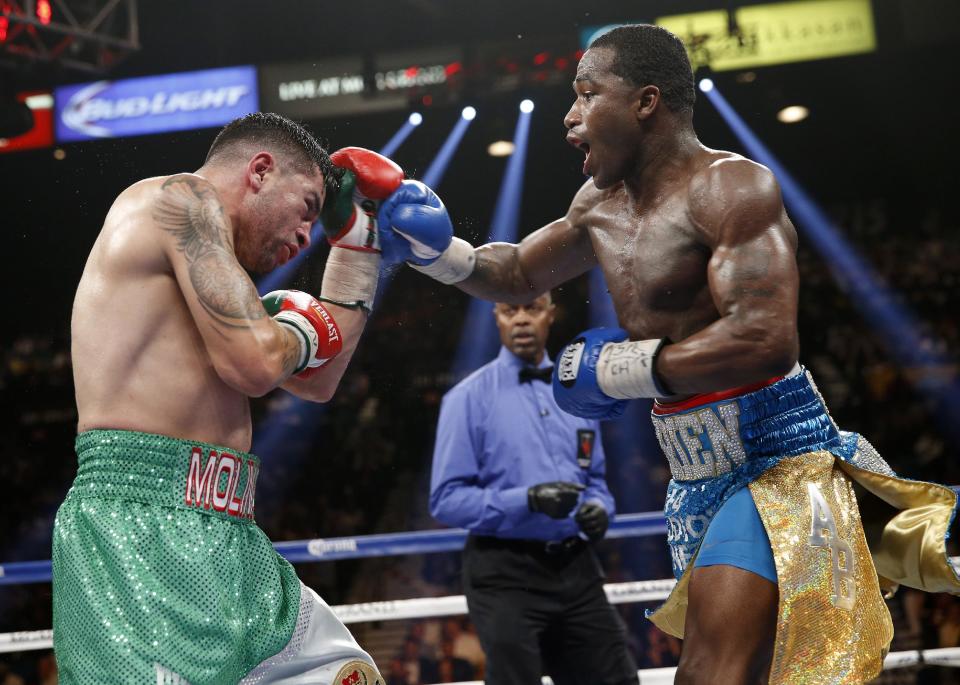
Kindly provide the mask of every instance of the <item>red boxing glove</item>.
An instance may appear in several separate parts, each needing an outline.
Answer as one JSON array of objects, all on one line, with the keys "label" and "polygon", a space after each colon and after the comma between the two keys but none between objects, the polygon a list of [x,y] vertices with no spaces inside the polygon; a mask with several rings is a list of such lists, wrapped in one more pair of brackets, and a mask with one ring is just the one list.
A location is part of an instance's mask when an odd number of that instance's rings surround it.
[{"label": "red boxing glove", "polygon": [[396,163],[380,154],[360,147],[345,147],[331,154],[331,160],[334,165],[352,171],[356,177],[356,190],[364,197],[375,200],[382,200],[387,198],[400,184],[404,178],[404,172]]},{"label": "red boxing glove", "polygon": [[290,327],[300,336],[302,354],[301,361],[295,373],[302,378],[307,378],[314,374],[317,370],[340,353],[343,342],[340,330],[334,318],[326,308],[310,294],[295,290],[278,290],[267,294],[262,299],[264,307],[277,323]]},{"label": "red boxing glove", "polygon": [[334,246],[370,252],[380,252],[380,243],[377,222],[377,214],[380,202],[390,196],[400,185],[404,178],[403,170],[391,160],[375,152],[360,147],[347,147],[333,153],[330,158],[335,165],[346,170],[342,180],[340,192],[326,200],[321,217],[328,240]]}]

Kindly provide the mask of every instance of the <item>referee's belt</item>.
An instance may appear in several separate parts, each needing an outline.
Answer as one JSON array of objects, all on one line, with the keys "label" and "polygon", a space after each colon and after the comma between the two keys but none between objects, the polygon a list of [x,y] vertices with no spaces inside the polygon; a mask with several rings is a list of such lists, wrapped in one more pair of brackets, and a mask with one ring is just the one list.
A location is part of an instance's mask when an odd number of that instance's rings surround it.
[{"label": "referee's belt", "polygon": [[585,548],[587,543],[582,538],[575,536],[556,541],[550,541],[526,539],[502,538],[486,536],[471,535],[477,549],[506,549],[525,553],[542,554],[561,556],[574,554]]}]

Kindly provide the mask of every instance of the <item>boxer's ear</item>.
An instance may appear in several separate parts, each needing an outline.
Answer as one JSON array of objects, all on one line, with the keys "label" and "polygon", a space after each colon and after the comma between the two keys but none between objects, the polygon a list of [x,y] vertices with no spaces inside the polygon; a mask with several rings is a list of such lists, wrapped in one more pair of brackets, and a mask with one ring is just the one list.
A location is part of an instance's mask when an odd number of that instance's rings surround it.
[{"label": "boxer's ear", "polygon": [[247,168],[247,175],[250,183],[255,192],[259,192],[262,188],[267,175],[276,168],[275,158],[268,152],[259,152],[250,159]]},{"label": "boxer's ear", "polygon": [[634,107],[637,119],[641,121],[646,119],[652,115],[659,105],[661,94],[660,89],[654,85],[649,85],[638,89]]}]

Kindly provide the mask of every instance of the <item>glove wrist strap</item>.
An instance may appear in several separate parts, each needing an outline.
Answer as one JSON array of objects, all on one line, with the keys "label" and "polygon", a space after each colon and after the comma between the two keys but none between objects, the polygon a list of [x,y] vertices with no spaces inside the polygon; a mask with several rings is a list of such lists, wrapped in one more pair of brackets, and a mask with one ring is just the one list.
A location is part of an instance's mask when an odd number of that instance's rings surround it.
[{"label": "glove wrist strap", "polygon": [[667,339],[650,339],[646,340],[611,343],[604,345],[597,361],[597,382],[602,392],[612,398],[625,399],[664,397],[669,394],[658,380],[654,368],[656,358]]},{"label": "glove wrist strap", "polygon": [[381,256],[378,252],[372,252],[340,248],[332,246],[325,266],[320,299],[338,303],[354,303],[368,311],[372,309],[378,282]]},{"label": "glove wrist strap", "polygon": [[370,252],[380,253],[381,249],[377,223],[372,203],[364,201],[365,205],[369,203],[372,208],[368,210],[354,202],[353,207],[353,214],[339,231],[337,235],[328,239],[331,246]]},{"label": "glove wrist strap", "polygon": [[346,301],[336,300],[321,296],[317,296],[316,299],[321,302],[337,305],[337,306],[348,309],[362,309],[369,313],[370,313],[370,308],[362,301]]},{"label": "glove wrist strap", "polygon": [[464,280],[470,276],[475,268],[476,260],[473,246],[463,239],[454,237],[446,250],[432,263],[425,265],[417,265],[410,263],[411,267],[444,284],[454,284]]},{"label": "glove wrist strap", "polygon": [[304,370],[312,358],[316,355],[319,345],[318,335],[314,327],[304,315],[294,311],[285,310],[276,314],[273,318],[279,324],[293,331],[300,344],[301,356],[297,366],[293,373],[294,375]]}]

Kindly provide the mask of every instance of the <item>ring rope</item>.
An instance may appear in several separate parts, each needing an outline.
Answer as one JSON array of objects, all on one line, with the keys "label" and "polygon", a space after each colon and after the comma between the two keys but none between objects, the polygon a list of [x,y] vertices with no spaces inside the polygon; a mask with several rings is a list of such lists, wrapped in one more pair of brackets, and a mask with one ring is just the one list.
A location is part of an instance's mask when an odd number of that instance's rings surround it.
[{"label": "ring rope", "polygon": [[[324,538],[274,543],[275,551],[292,563],[299,563],[452,551],[462,551],[468,534],[467,530],[459,529],[432,530],[333,538]],[[666,533],[666,522],[662,512],[647,512],[615,516],[606,535],[607,539],[656,535]],[[0,585],[50,582],[52,573],[50,560],[38,561],[12,562],[0,565]]]}]

